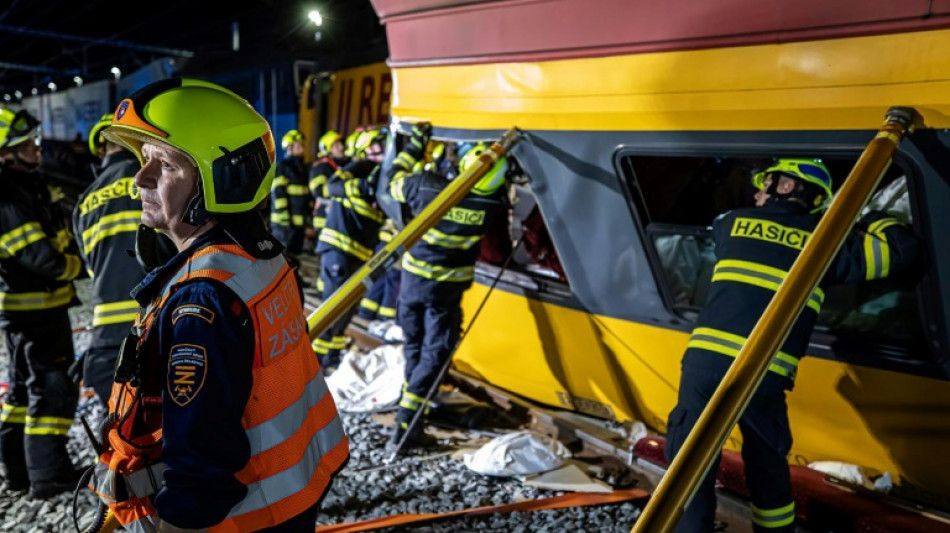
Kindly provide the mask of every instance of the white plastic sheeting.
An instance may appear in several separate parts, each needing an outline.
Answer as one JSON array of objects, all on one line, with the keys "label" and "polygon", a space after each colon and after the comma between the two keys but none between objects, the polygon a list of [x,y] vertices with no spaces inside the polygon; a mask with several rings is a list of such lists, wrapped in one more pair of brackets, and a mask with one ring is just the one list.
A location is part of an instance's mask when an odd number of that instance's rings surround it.
[{"label": "white plastic sheeting", "polygon": [[383,345],[366,354],[362,354],[354,350],[345,353],[338,369],[325,380],[339,410],[346,412],[367,412],[397,403],[400,397],[404,375],[405,361],[401,345]]},{"label": "white plastic sheeting", "polygon": [[531,431],[520,431],[498,437],[490,441],[474,452],[463,457],[463,461],[469,469],[482,474],[497,476],[520,476],[550,471],[562,466],[565,460],[571,457],[570,451],[561,443],[544,434]]}]

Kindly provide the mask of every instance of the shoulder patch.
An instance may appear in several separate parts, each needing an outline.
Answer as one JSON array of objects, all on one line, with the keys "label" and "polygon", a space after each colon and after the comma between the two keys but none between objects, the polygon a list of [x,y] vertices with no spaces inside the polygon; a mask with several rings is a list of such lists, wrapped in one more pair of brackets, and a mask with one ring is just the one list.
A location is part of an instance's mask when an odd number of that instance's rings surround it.
[{"label": "shoulder patch", "polygon": [[188,315],[195,316],[211,324],[213,323],[215,316],[214,312],[202,306],[193,304],[184,304],[172,310],[171,321],[173,325],[182,317]]},{"label": "shoulder patch", "polygon": [[184,407],[195,398],[202,387],[207,373],[207,358],[206,349],[202,346],[187,344],[180,344],[172,347],[169,353],[167,379],[167,388],[170,398],[178,405]]}]

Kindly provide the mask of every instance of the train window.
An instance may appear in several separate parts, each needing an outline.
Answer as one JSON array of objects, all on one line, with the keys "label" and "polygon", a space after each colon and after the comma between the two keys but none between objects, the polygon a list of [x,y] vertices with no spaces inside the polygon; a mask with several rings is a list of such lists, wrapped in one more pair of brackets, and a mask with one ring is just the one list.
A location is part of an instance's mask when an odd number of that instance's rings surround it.
[{"label": "train window", "polygon": [[[531,292],[545,293],[560,297],[570,297],[567,279],[527,175],[514,157],[509,157],[508,192],[507,198],[509,217],[495,228],[489,228],[480,243],[480,251],[476,272],[484,279],[492,280],[501,273],[500,281]],[[443,171],[450,175],[458,173],[458,154],[471,147],[473,143],[446,141],[446,160],[443,164]],[[393,140],[391,151],[393,158],[408,138],[398,131]],[[500,268],[510,256],[505,272],[500,273]],[[404,217],[409,215],[403,210]]]},{"label": "train window", "polygon": [[[770,159],[731,157],[672,157],[627,155],[619,160],[635,211],[643,226],[660,289],[671,311],[689,321],[695,319],[705,300],[716,259],[709,226],[718,214],[735,208],[753,206],[755,189],[749,181],[754,169],[764,168]],[[812,341],[812,354],[829,356],[843,352],[878,353],[881,357],[913,360],[930,358],[917,305],[916,278],[912,276],[896,276],[887,279],[829,288]],[[897,163],[891,167],[871,201],[872,207],[884,210],[907,223],[912,223],[913,219],[904,170]],[[834,176],[846,176],[854,163],[854,159],[824,160]]]}]

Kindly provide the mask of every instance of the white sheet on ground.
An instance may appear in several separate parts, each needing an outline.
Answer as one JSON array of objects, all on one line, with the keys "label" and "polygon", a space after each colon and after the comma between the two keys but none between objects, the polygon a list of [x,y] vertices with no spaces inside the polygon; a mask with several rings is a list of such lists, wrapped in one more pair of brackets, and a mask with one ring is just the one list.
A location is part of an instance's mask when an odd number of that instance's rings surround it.
[{"label": "white sheet on ground", "polygon": [[366,412],[398,402],[404,378],[405,361],[401,345],[382,345],[366,354],[362,354],[354,350],[345,353],[338,369],[325,380],[338,408],[345,412]]},{"label": "white sheet on ground", "polygon": [[518,476],[550,471],[560,467],[572,455],[563,444],[546,435],[531,431],[519,431],[492,439],[475,452],[464,456],[464,463],[469,469],[482,474],[498,476]]}]

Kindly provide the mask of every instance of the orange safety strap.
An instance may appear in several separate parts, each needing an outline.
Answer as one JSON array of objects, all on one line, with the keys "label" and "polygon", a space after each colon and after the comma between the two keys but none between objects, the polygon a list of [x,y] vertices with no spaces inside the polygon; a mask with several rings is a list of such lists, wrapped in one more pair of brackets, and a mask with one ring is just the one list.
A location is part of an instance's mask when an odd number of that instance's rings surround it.
[{"label": "orange safety strap", "polygon": [[368,531],[381,528],[463,516],[475,516],[518,511],[533,511],[618,503],[632,500],[648,498],[649,493],[641,489],[617,490],[609,494],[595,493],[573,493],[537,500],[530,500],[494,506],[486,506],[441,513],[413,514],[401,514],[355,522],[315,527],[315,533],[346,533]]}]

